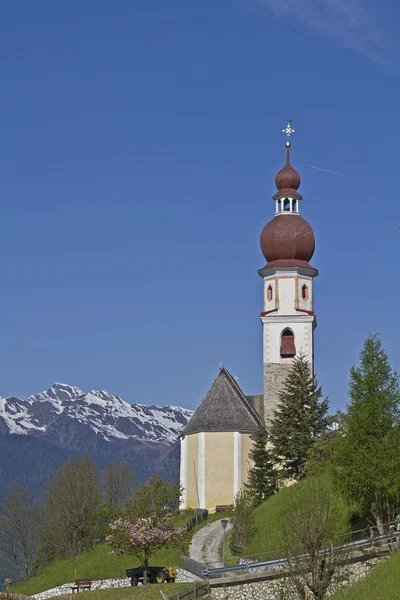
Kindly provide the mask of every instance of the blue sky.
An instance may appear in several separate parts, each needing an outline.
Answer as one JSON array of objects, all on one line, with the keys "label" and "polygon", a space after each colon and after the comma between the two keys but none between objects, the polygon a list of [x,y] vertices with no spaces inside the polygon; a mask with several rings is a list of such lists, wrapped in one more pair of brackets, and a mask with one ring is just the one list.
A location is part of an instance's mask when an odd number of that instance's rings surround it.
[{"label": "blue sky", "polygon": [[256,271],[265,264],[259,248],[259,233],[273,214],[274,175],[284,165],[284,137],[281,130],[289,116],[296,131],[293,141],[292,164],[301,172],[302,214],[314,227],[317,248],[312,263],[321,271],[314,288],[318,327],[316,331],[316,371],[335,410],[345,405],[349,366],[356,361],[366,332],[373,329],[380,332],[395,368],[400,369],[400,337],[398,333],[400,220],[399,183],[399,42],[397,38],[400,8],[396,1],[357,0],[134,0],[70,2],[7,0],[0,5],[0,109],[1,255],[0,333],[0,394],[24,397],[61,380],[86,389],[105,388],[132,402],[171,403],[194,408],[224,362],[248,394],[262,391],[262,335],[259,314],[262,308],[262,282]]}]

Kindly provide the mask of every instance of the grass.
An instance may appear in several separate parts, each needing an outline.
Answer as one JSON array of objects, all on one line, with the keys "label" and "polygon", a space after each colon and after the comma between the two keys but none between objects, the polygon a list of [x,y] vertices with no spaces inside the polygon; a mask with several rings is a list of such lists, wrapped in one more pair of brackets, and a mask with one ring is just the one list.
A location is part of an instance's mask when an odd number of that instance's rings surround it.
[{"label": "grass", "polygon": [[[72,581],[76,578],[90,578],[94,580],[126,577],[125,570],[139,565],[138,559],[124,555],[111,554],[108,546],[102,545],[91,551],[72,557],[57,560],[47,567],[39,571],[37,576],[27,581],[17,583],[9,590],[13,593],[32,595],[61,585]],[[150,560],[150,564],[164,566],[181,567],[180,548],[168,548],[157,551]]]},{"label": "grass", "polygon": [[[282,547],[282,534],[284,521],[291,518],[291,514],[284,514],[284,507],[287,500],[293,498],[297,493],[300,487],[308,484],[306,479],[291,486],[284,488],[265,502],[255,509],[255,526],[256,532],[251,542],[247,545],[243,554],[246,556],[264,553],[272,553],[271,558],[280,553]],[[352,507],[348,506],[347,514],[343,514],[343,531],[345,531],[351,519],[353,511]],[[267,555],[264,559],[268,559]]]},{"label": "grass", "polygon": [[[226,535],[225,548],[225,564],[226,566],[230,566],[237,565],[239,560],[238,557],[233,555],[231,551],[230,544],[232,535],[232,531],[231,531]],[[221,557],[222,555],[222,549],[221,551]]]},{"label": "grass", "polygon": [[399,581],[400,561],[400,552],[397,552],[389,558],[381,562],[373,568],[366,578],[338,592],[332,596],[331,600],[398,600],[400,597],[400,585]]},{"label": "grass", "polygon": [[[252,540],[245,548],[244,555],[251,555],[276,551],[280,551],[282,547],[282,527],[284,518],[290,518],[290,515],[283,517],[283,506],[286,499],[294,494],[295,490],[295,486],[284,488],[255,509],[255,526],[256,532]],[[296,486],[303,485],[300,481]]]},{"label": "grass", "polygon": [[[129,556],[110,553],[110,547],[103,545],[92,550],[73,557],[56,559],[51,565],[39,570],[37,576],[26,581],[20,582],[14,585],[9,589],[14,593],[32,595],[61,585],[72,581],[76,578],[90,578],[94,580],[126,577],[125,570],[129,568],[139,566],[139,560]],[[163,566],[182,567],[181,547],[170,547],[157,552],[150,558],[150,564]],[[192,515],[194,511],[187,511],[174,517],[174,522],[177,527],[183,527]]]},{"label": "grass", "polygon": [[[129,556],[116,554],[111,554],[108,546],[103,545],[74,557],[60,558],[47,567],[40,569],[36,577],[13,585],[10,589],[11,593],[31,595],[71,582],[76,578],[90,578],[94,580],[126,577],[125,570],[129,568],[139,566],[139,560]],[[172,547],[159,550],[150,559],[150,564],[163,566],[182,567],[181,552],[181,547]],[[193,534],[202,527],[215,520],[231,516],[231,512],[226,513],[218,513],[209,516],[209,519],[200,523],[186,536],[185,549],[188,545]],[[173,518],[176,526],[183,527],[195,511],[187,511]]]}]

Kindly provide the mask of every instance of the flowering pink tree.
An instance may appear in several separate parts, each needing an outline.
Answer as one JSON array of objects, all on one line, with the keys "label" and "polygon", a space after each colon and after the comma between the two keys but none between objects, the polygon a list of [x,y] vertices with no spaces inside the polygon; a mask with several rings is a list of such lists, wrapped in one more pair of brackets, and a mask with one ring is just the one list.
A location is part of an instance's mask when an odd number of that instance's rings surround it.
[{"label": "flowering pink tree", "polygon": [[132,492],[131,498],[127,501],[124,515],[110,524],[110,533],[105,540],[117,552],[129,554],[139,559],[144,569],[144,583],[147,583],[149,559],[160,548],[178,543],[183,537],[185,529],[174,527],[172,519],[173,515],[172,507],[176,502],[176,487],[163,481],[160,477],[154,477]]}]

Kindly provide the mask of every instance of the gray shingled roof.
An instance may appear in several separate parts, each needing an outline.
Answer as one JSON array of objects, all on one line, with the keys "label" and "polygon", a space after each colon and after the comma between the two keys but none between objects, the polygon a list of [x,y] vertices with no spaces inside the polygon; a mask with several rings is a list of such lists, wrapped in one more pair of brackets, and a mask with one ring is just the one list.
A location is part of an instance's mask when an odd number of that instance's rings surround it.
[{"label": "gray shingled roof", "polygon": [[252,433],[256,431],[263,424],[257,413],[247,400],[236,381],[226,369],[222,367],[219,373],[201,404],[197,409],[182,434],[184,435],[192,433],[212,431],[236,431]]}]

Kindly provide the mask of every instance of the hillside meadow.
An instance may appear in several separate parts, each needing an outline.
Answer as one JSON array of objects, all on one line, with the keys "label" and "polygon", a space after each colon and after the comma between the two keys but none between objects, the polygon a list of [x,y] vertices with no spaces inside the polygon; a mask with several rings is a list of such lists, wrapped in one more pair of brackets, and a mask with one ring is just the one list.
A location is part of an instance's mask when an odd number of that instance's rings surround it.
[{"label": "hillside meadow", "polygon": [[[12,586],[12,593],[32,595],[61,585],[72,581],[77,578],[90,578],[94,580],[126,577],[125,570],[139,565],[139,560],[131,556],[112,553],[108,546],[104,544],[90,551],[82,553],[76,556],[56,559],[52,564],[39,570],[37,576],[26,581],[20,582]],[[181,552],[181,547],[170,547],[158,551],[151,557],[150,564],[154,565],[178,567],[182,567]],[[186,511],[173,519],[176,527],[184,527],[194,511]]]},{"label": "hillside meadow", "polygon": [[[288,500],[294,499],[301,488],[306,485],[308,478],[282,489],[276,494],[256,508],[254,512],[255,522],[255,533],[249,544],[247,545],[243,554],[249,556],[264,553],[278,554],[282,549],[282,538],[283,524],[286,519],[290,521],[291,515],[285,513],[285,505]],[[348,506],[348,510],[343,516],[343,533],[347,530],[351,519],[353,516],[353,510],[351,506]],[[329,475],[325,474],[318,476],[330,481]]]},{"label": "hillside meadow", "polygon": [[336,593],[332,596],[331,600],[399,600],[400,596],[400,552],[397,552],[389,558],[382,561],[372,569],[366,578]]}]

